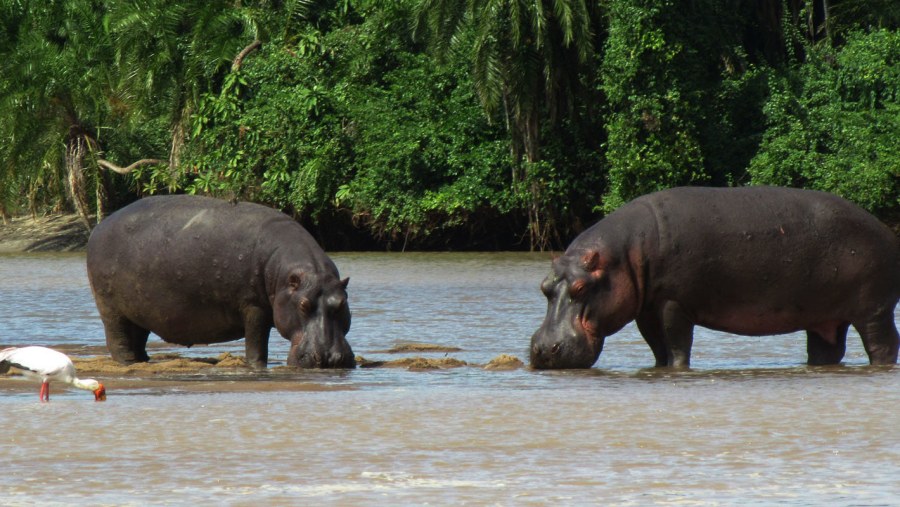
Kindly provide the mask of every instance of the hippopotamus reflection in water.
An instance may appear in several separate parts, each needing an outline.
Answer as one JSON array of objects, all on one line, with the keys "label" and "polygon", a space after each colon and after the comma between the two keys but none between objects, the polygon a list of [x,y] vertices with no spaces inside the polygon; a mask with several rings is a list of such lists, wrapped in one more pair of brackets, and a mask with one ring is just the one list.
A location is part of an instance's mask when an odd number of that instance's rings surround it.
[{"label": "hippopotamus reflection in water", "polygon": [[898,333],[892,316],[900,294],[900,246],[893,232],[864,210],[834,195],[812,191],[769,187],[729,188],[676,188],[636,198],[578,236],[540,286],[549,303],[545,321],[531,339],[531,364],[536,368],[589,368],[597,361],[606,338],[633,320],[654,354],[657,366],[689,367],[694,325],[736,334],[758,336],[806,330],[809,364],[837,364],[843,359],[849,324],[860,333],[871,364],[895,364],[898,356]]},{"label": "hippopotamus reflection in water", "polygon": [[94,297],[105,328],[108,349],[115,360],[124,364],[147,361],[146,344],[151,330],[167,342],[185,345],[217,343],[245,338],[247,364],[265,369],[268,357],[268,336],[273,325],[291,343],[287,363],[299,367],[355,368],[355,357],[345,338],[351,318],[347,300],[347,279],[341,280],[334,264],[304,228],[285,214],[257,204],[228,202],[206,197],[180,195],[149,197],[136,202],[109,216],[94,229],[87,246],[87,270]]}]

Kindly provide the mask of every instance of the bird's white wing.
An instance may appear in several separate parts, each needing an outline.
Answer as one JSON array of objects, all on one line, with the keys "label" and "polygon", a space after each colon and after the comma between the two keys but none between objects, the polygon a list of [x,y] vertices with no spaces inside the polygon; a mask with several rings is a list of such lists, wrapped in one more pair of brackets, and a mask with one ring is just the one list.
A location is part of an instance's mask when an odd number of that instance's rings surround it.
[{"label": "bird's white wing", "polygon": [[1,350],[0,351],[0,362],[3,362],[8,360],[6,359],[18,349],[17,347],[10,347],[12,348],[8,348]]},{"label": "bird's white wing", "polygon": [[40,375],[50,377],[70,375],[75,371],[70,359],[64,354],[49,348],[34,346],[0,350],[0,361],[7,362],[14,367]]}]

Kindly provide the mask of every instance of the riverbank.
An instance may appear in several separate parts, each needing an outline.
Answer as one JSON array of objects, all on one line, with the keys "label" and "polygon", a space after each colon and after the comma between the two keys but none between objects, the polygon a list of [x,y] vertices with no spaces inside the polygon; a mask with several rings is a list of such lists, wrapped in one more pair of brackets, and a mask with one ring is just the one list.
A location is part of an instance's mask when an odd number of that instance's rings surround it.
[{"label": "riverbank", "polygon": [[[5,222],[0,221],[0,254],[38,252],[76,252],[85,250],[90,233],[78,215],[73,214],[54,214],[33,218],[29,216],[14,217]],[[326,251],[380,251],[405,250],[407,245],[401,240],[399,245],[388,237],[379,241],[352,224],[350,218],[333,217],[319,217],[324,221],[320,224],[301,223]],[[434,251],[511,251],[520,249],[521,243],[517,245],[515,238],[500,238],[501,234],[482,234],[479,239],[465,236],[456,236],[451,230],[446,237],[421,250]],[[505,228],[509,231],[515,228]]]},{"label": "riverbank", "polygon": [[[79,216],[75,214],[52,214],[35,218],[29,216],[12,218],[6,223],[0,222],[0,254],[9,253],[50,252],[74,252],[83,251],[86,247],[90,233],[84,225]],[[888,226],[900,237],[900,216],[892,216],[881,221]],[[366,248],[325,248],[331,251],[354,250],[370,250]],[[346,247],[349,243],[335,242]]]},{"label": "riverbank", "polygon": [[73,214],[53,214],[34,218],[29,216],[12,218],[6,223],[0,223],[0,253],[49,252],[62,252],[83,251],[86,246],[90,233],[77,215]]}]

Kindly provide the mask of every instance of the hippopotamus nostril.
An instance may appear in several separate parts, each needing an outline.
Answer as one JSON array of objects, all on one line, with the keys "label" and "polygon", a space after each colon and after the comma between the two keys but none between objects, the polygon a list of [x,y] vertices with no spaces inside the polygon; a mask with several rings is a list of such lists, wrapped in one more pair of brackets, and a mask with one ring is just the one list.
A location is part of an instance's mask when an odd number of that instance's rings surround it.
[{"label": "hippopotamus nostril", "polygon": [[328,356],[329,362],[328,367],[339,368],[351,368],[355,366],[355,356],[351,353],[347,354],[339,352],[333,352]]}]

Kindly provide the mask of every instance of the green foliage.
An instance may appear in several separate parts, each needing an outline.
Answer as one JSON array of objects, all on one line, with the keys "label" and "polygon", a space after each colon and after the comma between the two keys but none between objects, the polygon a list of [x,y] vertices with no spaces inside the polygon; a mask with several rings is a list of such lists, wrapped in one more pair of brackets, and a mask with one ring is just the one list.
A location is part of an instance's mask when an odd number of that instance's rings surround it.
[{"label": "green foliage", "polygon": [[[187,191],[269,202],[285,208],[292,204],[291,196],[299,176],[314,174],[311,169],[328,164],[322,156],[333,139],[340,139],[340,133],[332,130],[333,124],[317,124],[329,107],[326,97],[322,96],[307,64],[280,46],[271,45],[263,50],[241,70],[227,74],[219,94],[207,93],[202,96],[197,109],[191,120],[191,140],[184,183]],[[310,196],[300,190],[300,198],[295,200],[300,210],[309,207]],[[307,187],[314,183],[315,178],[300,178]]]},{"label": "green foliage", "polygon": [[[539,182],[540,176],[531,174],[530,169],[541,167],[543,136],[562,117],[572,120],[580,120],[571,106],[588,87],[584,82],[591,73],[594,56],[594,25],[598,23],[596,4],[582,0],[554,0],[550,2],[526,2],[518,0],[474,1],[470,0],[421,0],[418,6],[417,32],[426,34],[440,58],[454,50],[464,52],[471,63],[472,82],[486,114],[492,118],[502,118],[507,127],[515,171],[512,180],[518,196],[526,198],[522,204],[528,215],[531,248],[546,248],[556,227],[551,196],[541,193],[546,186]],[[528,189],[528,197],[521,193],[522,188]]]},{"label": "green foliage", "polygon": [[638,195],[678,185],[729,184],[741,179],[741,170],[754,152],[762,126],[759,113],[754,112],[765,95],[763,84],[741,48],[742,23],[747,23],[734,3],[707,1],[694,2],[611,0],[606,3],[609,25],[602,65],[602,88],[610,104],[606,124],[608,139],[606,157],[609,163],[609,189],[601,208],[610,211]]},{"label": "green foliage", "polygon": [[[13,210],[28,208],[33,212],[66,207],[66,165],[68,150],[75,141],[100,138],[103,128],[113,121],[108,99],[113,96],[109,70],[112,63],[112,48],[107,31],[96,20],[104,18],[104,2],[84,0],[76,2],[4,2],[0,7],[3,31],[0,40],[0,117],[0,185],[11,185],[19,191],[3,193],[3,207]],[[99,184],[95,170],[83,175],[85,187],[94,188]]]},{"label": "green foliage", "polygon": [[609,190],[602,207],[609,212],[633,197],[655,190],[677,185],[704,182],[709,178],[702,170],[703,158],[697,137],[697,129],[692,120],[691,97],[686,95],[676,69],[685,52],[682,42],[674,39],[666,31],[665,18],[678,7],[671,1],[613,1],[607,4],[610,23],[602,68],[603,89],[610,103],[610,113],[606,126],[608,136]]},{"label": "green foliage", "polygon": [[355,177],[348,189],[353,208],[359,214],[369,214],[374,225],[393,236],[401,233],[415,236],[462,224],[468,214],[491,205],[503,212],[508,210],[503,176],[509,173],[506,144],[496,130],[489,127],[479,112],[468,87],[460,87],[458,83],[465,76],[457,69],[435,68],[426,56],[405,54],[397,69],[384,73],[382,85],[357,88],[351,91],[350,114],[354,128]]},{"label": "green foliage", "polygon": [[436,66],[425,54],[415,54],[411,41],[399,39],[384,27],[403,22],[397,10],[390,16],[371,15],[364,23],[325,33],[311,27],[287,44],[271,43],[239,72],[227,75],[219,94],[204,94],[192,119],[192,139],[185,185],[187,191],[271,202],[311,218],[337,206],[349,208],[377,234],[388,239],[401,236],[411,240],[463,223],[468,214],[491,206],[504,210],[503,176],[509,172],[503,137],[482,118],[466,81],[466,73],[457,66]]},{"label": "green foliage", "polygon": [[454,44],[463,41],[462,33],[468,31],[473,39],[471,48],[465,47],[470,52],[473,69],[474,83],[482,103],[489,114],[498,114],[506,101],[507,114],[517,118],[539,113],[540,106],[539,95],[546,91],[548,96],[554,96],[559,89],[572,86],[565,74],[577,70],[560,65],[568,55],[568,64],[587,63],[593,56],[592,20],[590,3],[583,0],[555,0],[547,3],[512,0],[479,1],[467,0],[422,0],[418,6],[418,27],[420,32],[430,31],[431,40],[439,55],[446,55]]},{"label": "green foliage", "polygon": [[[515,237],[534,247],[561,247],[599,215],[638,195],[676,185],[780,184],[838,192],[885,216],[898,212],[900,153],[900,12],[892,0],[835,0],[827,2],[630,0],[526,2],[519,0],[262,0],[194,2],[147,0],[132,3],[97,0],[0,1],[0,214],[74,209],[102,213],[150,193],[190,192],[257,201],[286,210],[315,227],[356,227],[387,245],[439,247],[484,236],[504,236],[503,247],[516,247]],[[142,165],[126,176],[101,171],[101,159],[123,166],[148,157],[163,163]]]},{"label": "green foliage", "polygon": [[856,32],[850,34],[846,45],[835,53],[826,48],[811,49],[808,63],[773,76],[770,82],[771,95],[764,109],[768,126],[762,145],[750,165],[753,183],[807,187],[837,193],[873,211],[888,211],[897,207],[900,194],[900,59],[900,33],[878,30],[870,33]]}]

